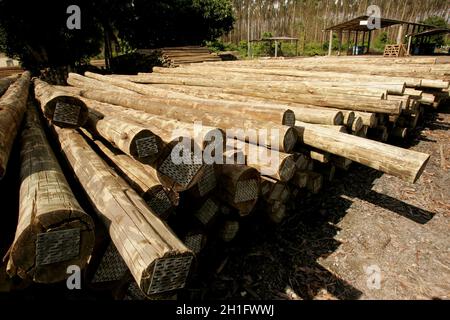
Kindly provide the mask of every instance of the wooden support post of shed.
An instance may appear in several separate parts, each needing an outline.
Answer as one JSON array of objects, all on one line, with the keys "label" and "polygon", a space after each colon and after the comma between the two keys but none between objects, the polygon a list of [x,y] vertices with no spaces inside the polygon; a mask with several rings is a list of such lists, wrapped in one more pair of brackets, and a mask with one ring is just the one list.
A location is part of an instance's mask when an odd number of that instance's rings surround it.
[{"label": "wooden support post of shed", "polygon": [[362,52],[361,52],[363,55],[364,51],[365,43],[366,31],[363,32],[362,43]]},{"label": "wooden support post of shed", "polygon": [[371,37],[372,31],[371,29],[368,33],[368,37],[367,52],[365,53],[370,54]]},{"label": "wooden support post of shed", "polygon": [[410,55],[411,45],[412,39],[412,35],[409,35],[408,38],[407,54],[408,56]]},{"label": "wooden support post of shed", "polygon": [[355,43],[352,50],[354,56],[355,55],[357,54],[358,39],[358,36],[359,32],[357,31],[355,31]]},{"label": "wooden support post of shed", "polygon": [[273,41],[275,42],[275,58],[277,58],[278,52],[278,44],[277,40]]},{"label": "wooden support post of shed", "polygon": [[351,36],[351,32],[349,29],[348,33],[347,46],[347,56],[350,49]]},{"label": "wooden support post of shed", "polygon": [[295,51],[295,55],[298,56],[298,40],[299,39],[295,40],[296,50]]},{"label": "wooden support post of shed", "polygon": [[328,56],[331,56],[332,50],[332,44],[333,36],[333,32],[331,29],[330,31],[329,45],[328,50]]},{"label": "wooden support post of shed", "polygon": [[403,28],[404,28],[403,24],[400,24],[398,31],[397,38],[397,44],[403,44]]},{"label": "wooden support post of shed", "polygon": [[343,36],[343,32],[341,29],[339,32],[339,36],[338,51],[338,56],[342,55],[341,54],[342,42]]}]

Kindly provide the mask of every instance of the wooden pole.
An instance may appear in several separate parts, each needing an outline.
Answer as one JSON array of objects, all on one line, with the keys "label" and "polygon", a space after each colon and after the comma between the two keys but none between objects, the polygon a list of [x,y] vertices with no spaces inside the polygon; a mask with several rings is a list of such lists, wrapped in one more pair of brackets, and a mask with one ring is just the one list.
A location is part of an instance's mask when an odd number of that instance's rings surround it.
[{"label": "wooden pole", "polygon": [[61,281],[68,277],[67,268],[73,264],[83,269],[91,254],[94,243],[94,223],[90,216],[84,212],[71,190],[47,140],[34,104],[29,102],[21,136],[21,169],[20,200],[18,224],[14,241],[11,247],[7,271],[11,277],[15,275],[40,283],[53,283]]},{"label": "wooden pole", "polygon": [[74,130],[54,127],[60,145],[72,169],[81,185],[85,190],[100,219],[107,227],[113,243],[142,291],[148,296],[157,296],[184,287],[190,269],[193,256],[191,251],[177,238],[169,227],[156,216],[142,199],[92,150],[82,136]]},{"label": "wooden pole", "polygon": [[220,167],[219,182],[220,180],[218,196],[228,204],[238,210],[241,216],[246,216],[253,210],[258,198],[260,187],[260,174],[256,169],[240,164],[225,164]]},{"label": "wooden pole", "polygon": [[400,178],[413,183],[420,177],[428,161],[430,156],[426,154],[389,145],[347,134],[341,133],[321,127],[315,125],[303,123],[302,126],[296,127],[300,138],[303,143],[324,151],[343,157]]},{"label": "wooden pole", "polygon": [[86,129],[81,129],[83,134],[98,147],[99,152],[104,156],[103,159],[107,159],[120,174],[123,179],[127,181],[133,188],[145,201],[157,216],[165,220],[174,210],[175,202],[178,196],[175,192],[165,189],[159,181],[156,170],[150,166],[141,163],[134,160],[125,154],[107,145],[93,136]]},{"label": "wooden pole", "polygon": [[13,143],[19,129],[24,114],[26,110],[26,105],[30,82],[30,73],[25,71],[18,80],[9,86],[4,95],[0,97],[0,180],[4,177]]},{"label": "wooden pole", "polygon": [[98,136],[102,137],[111,143],[117,148],[128,155],[144,163],[153,163],[156,159],[163,148],[163,144],[160,137],[141,125],[128,119],[124,119],[110,114],[108,115],[103,115],[96,112],[90,112],[86,126],[91,132]]},{"label": "wooden pole", "polygon": [[371,29],[368,33],[368,41],[367,50],[367,54],[370,54],[371,38],[372,38],[372,31]]},{"label": "wooden pole", "polygon": [[332,52],[332,46],[333,36],[333,32],[331,29],[329,32],[329,43],[328,52],[328,56],[331,56]]},{"label": "wooden pole", "polygon": [[[190,121],[202,121],[207,125],[217,127],[226,131],[229,137],[241,136],[242,130],[267,130],[267,122],[231,117],[217,113],[197,112],[194,110],[181,110],[177,107],[171,107],[164,106],[163,112],[168,117],[176,118],[181,117]],[[284,152],[289,152],[293,147],[296,141],[295,131],[290,127],[274,124],[270,127],[277,131],[279,138],[276,145],[271,142],[271,131],[266,141],[258,141],[268,147],[272,147]],[[107,100],[112,103],[116,100],[116,104],[149,112],[154,109],[155,104],[149,104],[150,100],[142,99],[137,100],[132,96],[119,95],[121,97],[109,95],[102,100]],[[145,92],[153,90],[143,85],[134,84],[130,82],[104,77],[113,83],[120,85],[127,86]],[[240,138],[252,143],[258,143],[257,139],[250,135]]]},{"label": "wooden pole", "polygon": [[294,155],[267,149],[267,148],[251,144],[235,141],[237,140],[227,139],[227,148],[236,149],[242,152],[245,157],[247,165],[258,170],[262,175],[269,176],[275,179],[285,182],[289,181],[292,177],[295,171],[295,157]]},{"label": "wooden pole", "polygon": [[54,87],[34,77],[34,90],[36,98],[39,102],[45,117],[51,121],[54,124],[61,127],[76,128],[83,125],[87,120],[88,114],[88,110],[85,104],[77,98],[65,92],[56,90]]}]

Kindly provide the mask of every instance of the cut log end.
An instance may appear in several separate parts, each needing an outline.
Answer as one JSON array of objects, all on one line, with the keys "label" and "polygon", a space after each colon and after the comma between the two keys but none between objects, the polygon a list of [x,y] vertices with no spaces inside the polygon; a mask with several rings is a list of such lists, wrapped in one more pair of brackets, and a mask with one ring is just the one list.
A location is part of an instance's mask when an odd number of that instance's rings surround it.
[{"label": "cut log end", "polygon": [[82,126],[87,120],[89,112],[87,107],[83,102],[76,98],[71,96],[57,96],[51,100],[47,103],[44,109],[44,116],[51,121],[54,125],[65,128],[76,128]]},{"label": "cut log end", "polygon": [[291,110],[286,110],[283,115],[283,117],[282,124],[290,127],[295,126],[295,120],[296,122],[295,113]]},{"label": "cut log end", "polygon": [[160,152],[163,147],[163,142],[159,137],[148,130],[142,130],[135,135],[130,145],[130,154],[135,158],[144,163],[151,163],[155,161]]},{"label": "cut log end", "polygon": [[344,116],[342,112],[337,112],[333,119],[333,123],[331,124],[336,125],[342,125],[344,122]]},{"label": "cut log end", "polygon": [[193,258],[192,252],[187,254],[173,255],[159,258],[151,265],[145,271],[140,284],[140,287],[146,295],[152,298],[157,298],[158,296],[166,294],[172,291],[184,288],[191,269]]},{"label": "cut log end", "polygon": [[286,132],[284,136],[283,143],[283,151],[287,153],[288,153],[292,151],[297,141],[297,136],[298,138],[297,132],[294,127],[290,127]]},{"label": "cut log end", "polygon": [[179,192],[187,190],[195,185],[203,175],[205,168],[203,161],[195,155],[195,149],[200,150],[200,146],[194,146],[193,140],[190,140],[189,147],[185,143],[181,142],[177,139],[169,143],[162,151],[155,165],[160,182],[167,188],[173,189],[174,191]]}]

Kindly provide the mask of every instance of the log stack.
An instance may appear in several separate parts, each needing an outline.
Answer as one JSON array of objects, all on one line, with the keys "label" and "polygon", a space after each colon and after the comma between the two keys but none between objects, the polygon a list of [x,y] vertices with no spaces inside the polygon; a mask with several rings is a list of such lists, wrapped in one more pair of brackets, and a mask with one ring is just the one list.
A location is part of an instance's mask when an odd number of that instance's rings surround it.
[{"label": "log stack", "polygon": [[162,65],[166,67],[176,67],[180,65],[193,63],[210,62],[223,61],[218,54],[212,53],[209,49],[205,47],[195,46],[185,46],[181,47],[166,47],[158,49],[141,49],[137,50],[138,53],[143,54],[153,54],[155,51],[159,54]]},{"label": "log stack", "polygon": [[[354,162],[413,183],[419,179],[427,164],[429,155],[395,146],[389,143],[408,138],[409,132],[419,127],[422,114],[448,101],[448,66],[433,59],[389,59],[383,68],[380,58],[309,58],[305,59],[200,63],[194,59],[177,60],[186,63],[177,68],[155,68],[153,73],[130,75],[69,74],[67,82],[70,86],[53,86],[36,79],[34,92],[68,166],[68,174],[75,177],[98,218],[103,222],[103,232],[96,230],[96,244],[87,267],[86,280],[92,288],[114,290],[114,297],[167,298],[186,285],[205,246],[233,241],[250,215],[259,216],[278,224],[295,211],[291,210],[297,198],[317,193],[333,179],[337,170],[347,171]],[[80,116],[69,125],[56,122],[51,101],[68,98],[66,103],[85,111],[85,122]],[[9,86],[1,101],[15,101],[14,107],[25,101],[29,77],[25,74]],[[172,51],[178,57],[185,53],[185,49]],[[15,136],[9,132],[5,141],[10,141]]]}]

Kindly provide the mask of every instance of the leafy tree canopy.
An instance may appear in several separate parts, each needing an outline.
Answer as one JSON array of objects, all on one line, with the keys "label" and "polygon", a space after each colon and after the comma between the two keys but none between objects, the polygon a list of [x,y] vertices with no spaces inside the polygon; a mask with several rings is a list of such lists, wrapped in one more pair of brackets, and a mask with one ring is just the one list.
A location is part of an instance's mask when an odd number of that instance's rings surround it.
[{"label": "leafy tree canopy", "polygon": [[[98,54],[105,39],[111,40],[111,35],[118,35],[121,41],[134,48],[147,48],[167,46],[199,44],[206,40],[212,40],[231,29],[234,21],[232,6],[230,0],[163,0],[159,1],[137,0],[60,0],[56,1],[44,0],[30,2],[23,0],[0,0],[0,50],[4,51],[8,56],[20,59],[24,67],[36,69],[51,66],[72,65]],[[66,12],[68,5],[77,4],[81,9],[81,29],[68,30],[66,23],[69,16]]]},{"label": "leafy tree canopy", "polygon": [[[439,16],[431,16],[422,21],[423,24],[431,25],[434,26],[438,28],[449,28],[449,26],[444,18],[443,18]],[[445,44],[444,37],[444,35],[436,35],[431,37],[431,42],[436,44],[436,45],[440,46]]]},{"label": "leafy tree canopy", "polygon": [[128,20],[124,19],[118,19],[116,27],[119,31],[119,37],[128,42],[132,47],[139,48],[151,48],[169,46],[187,45],[200,44],[204,41],[210,41],[231,30],[233,25],[234,20],[231,1],[227,0],[166,0],[158,1],[134,0],[132,3],[132,19]]},{"label": "leafy tree canopy", "polygon": [[[93,11],[89,0],[76,1],[72,0],[62,0],[56,1],[44,0],[31,2],[22,0],[2,0],[0,4],[0,27],[4,32],[0,39],[0,47],[8,56],[20,59],[24,67],[36,69],[48,66],[58,66],[72,64],[76,61],[82,60],[98,53],[100,48],[101,30],[92,15]],[[81,15],[81,29],[68,30],[66,23],[70,15],[66,13],[67,7],[72,4],[76,4],[83,8]]]}]

